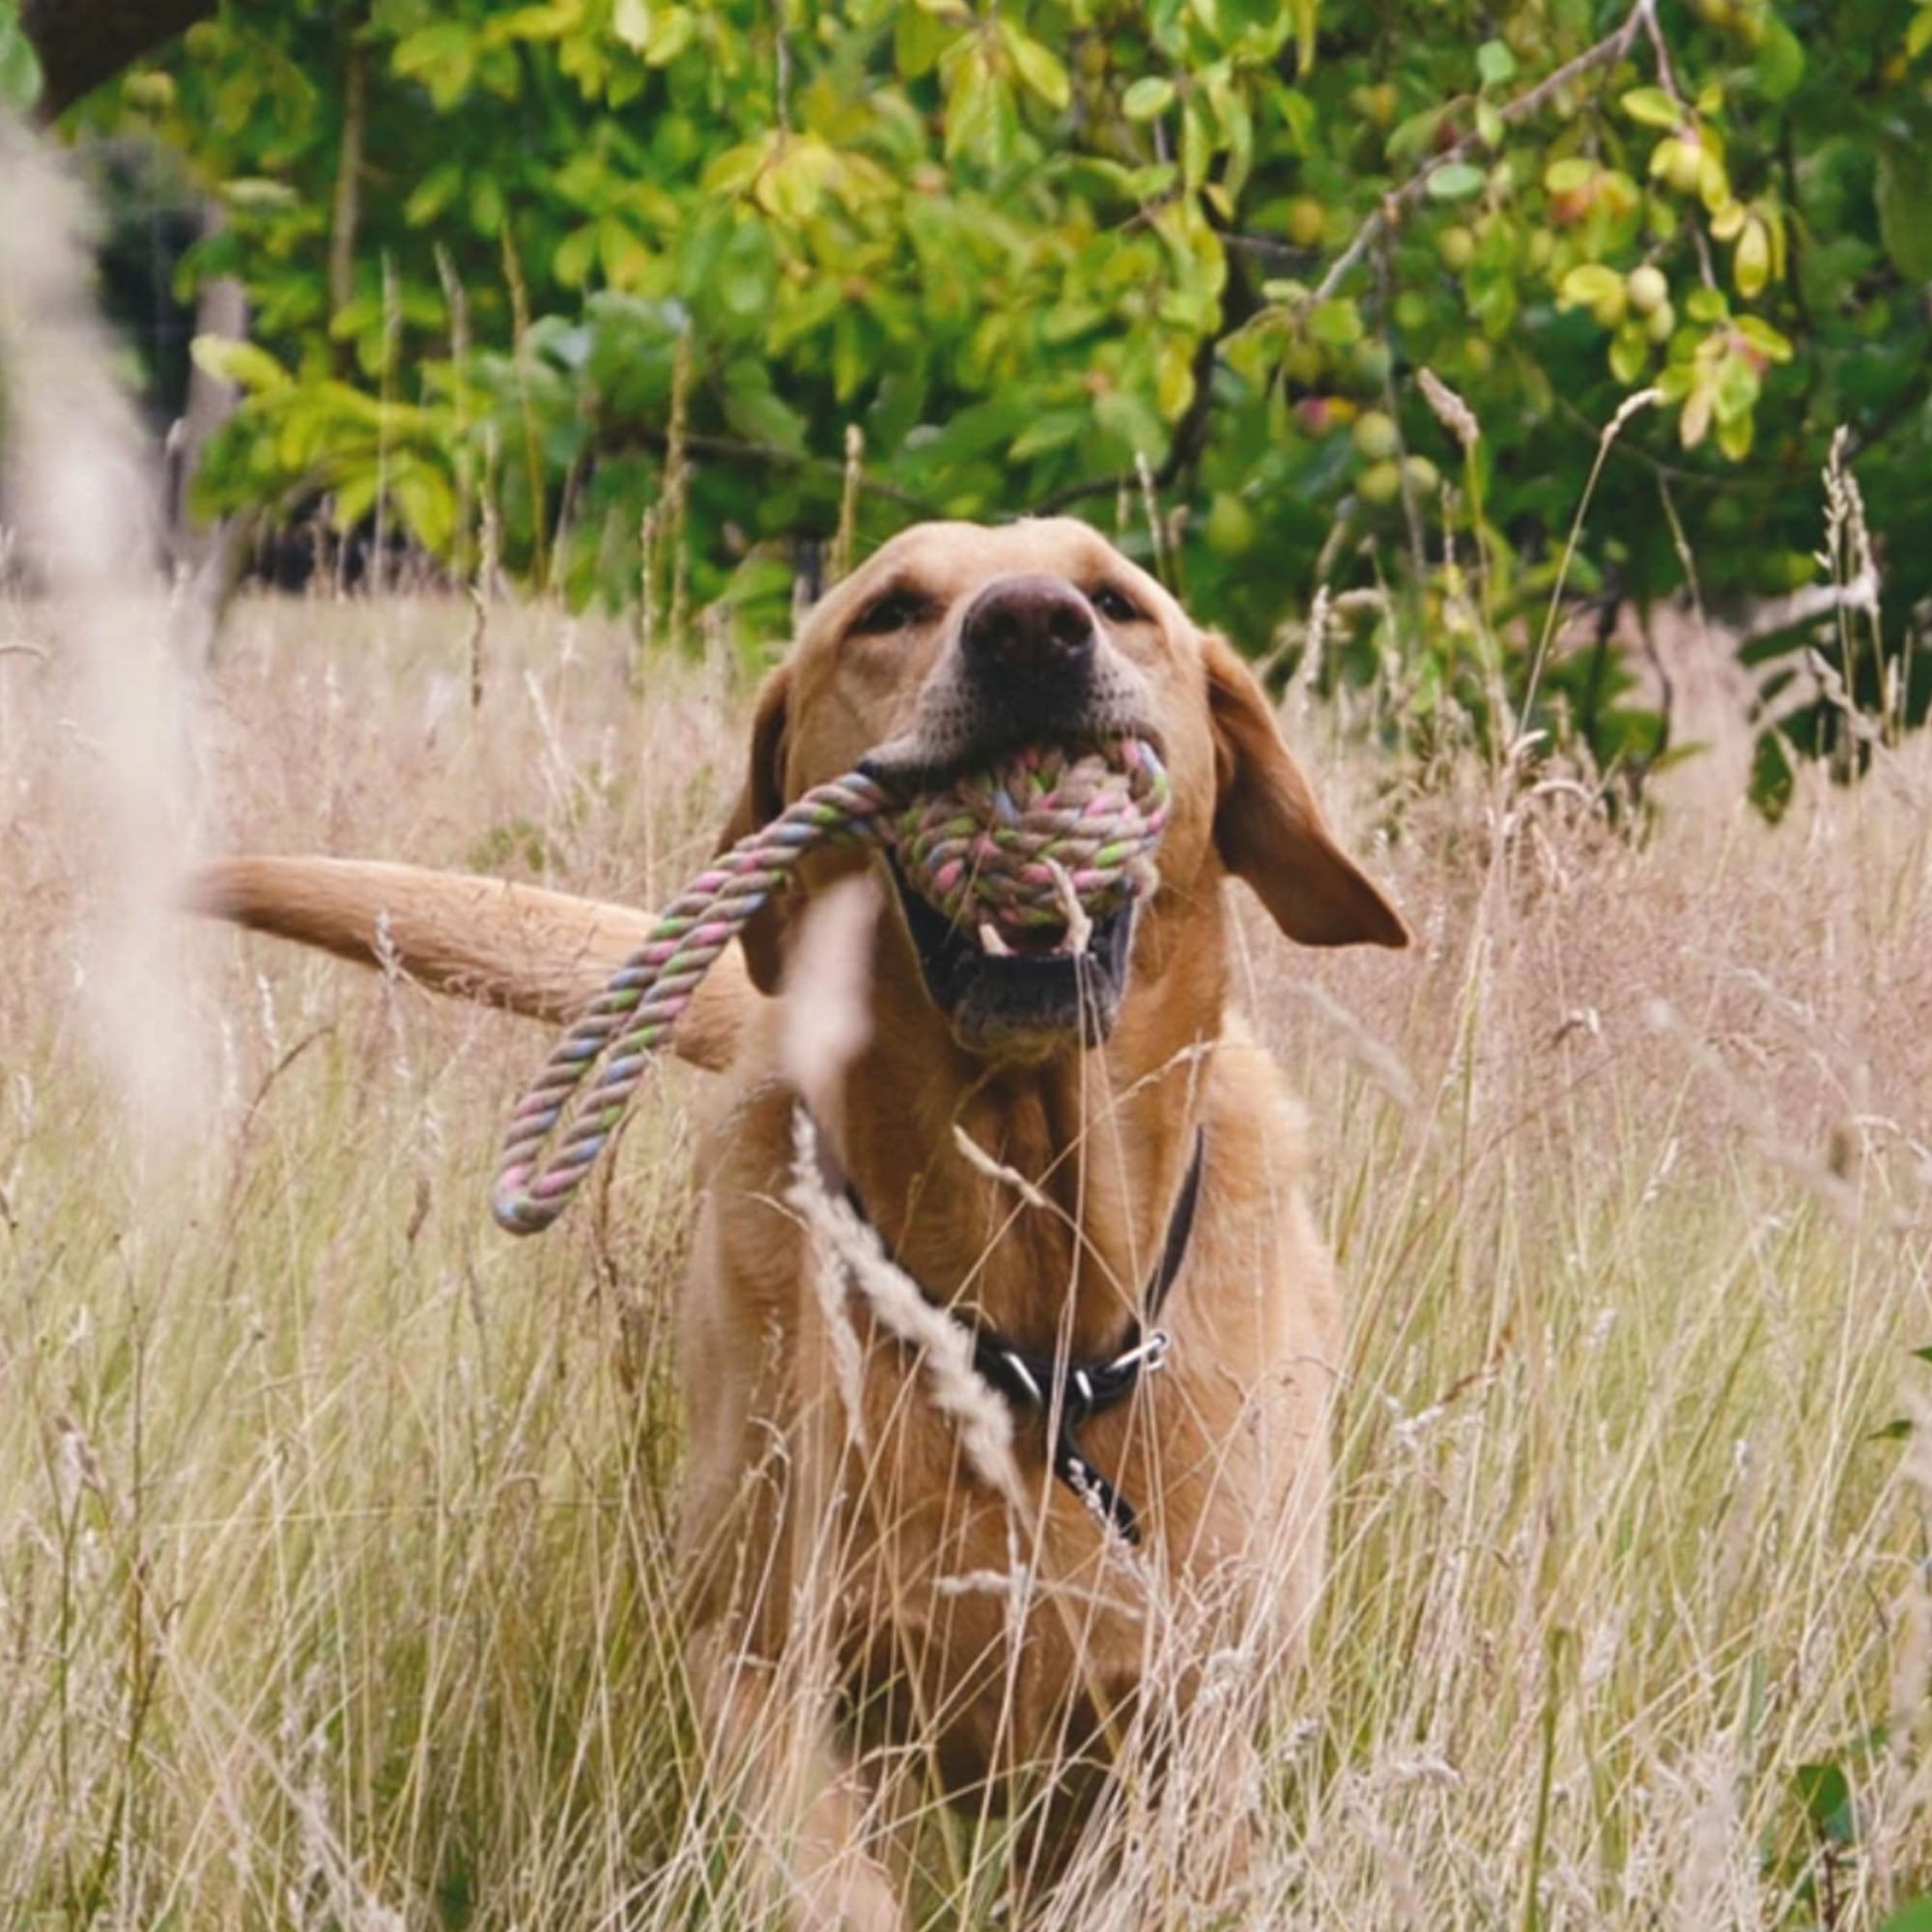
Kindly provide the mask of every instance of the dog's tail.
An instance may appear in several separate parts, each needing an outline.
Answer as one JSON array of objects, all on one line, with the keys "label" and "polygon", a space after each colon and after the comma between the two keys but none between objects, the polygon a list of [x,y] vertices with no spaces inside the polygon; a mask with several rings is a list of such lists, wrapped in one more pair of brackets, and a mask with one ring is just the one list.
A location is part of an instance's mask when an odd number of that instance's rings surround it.
[{"label": "dog's tail", "polygon": [[[598,992],[653,927],[652,916],[627,907],[482,877],[385,863],[305,857],[242,856],[201,867],[190,877],[185,900],[189,910],[307,944],[365,965],[391,965],[434,989],[551,1022],[568,1022]],[[721,1070],[732,1060],[755,997],[736,945],[721,957],[680,1018],[670,1045],[678,1058],[702,1068]]]}]

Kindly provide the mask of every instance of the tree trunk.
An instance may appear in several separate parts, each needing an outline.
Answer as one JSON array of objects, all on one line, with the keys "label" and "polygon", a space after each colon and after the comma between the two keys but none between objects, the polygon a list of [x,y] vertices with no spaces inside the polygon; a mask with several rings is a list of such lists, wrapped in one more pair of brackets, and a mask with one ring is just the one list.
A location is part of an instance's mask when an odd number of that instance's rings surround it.
[{"label": "tree trunk", "polygon": [[[244,564],[257,520],[250,514],[232,514],[210,526],[196,523],[189,506],[191,487],[206,443],[238,405],[236,387],[210,375],[197,364],[192,368],[184,413],[167,438],[170,475],[169,530],[173,566],[184,594],[184,617],[191,633],[187,648],[191,663],[213,663],[222,621]],[[243,285],[234,277],[215,277],[204,283],[197,298],[195,335],[245,341],[248,333],[248,302]],[[215,235],[225,219],[220,204],[210,201],[204,211],[204,236]]]},{"label": "tree trunk", "polygon": [[359,190],[366,125],[366,86],[362,50],[353,32],[357,22],[352,22],[345,51],[343,126],[337,173],[332,195],[329,244],[328,284],[331,314],[340,314],[355,295],[355,255],[359,213]]}]

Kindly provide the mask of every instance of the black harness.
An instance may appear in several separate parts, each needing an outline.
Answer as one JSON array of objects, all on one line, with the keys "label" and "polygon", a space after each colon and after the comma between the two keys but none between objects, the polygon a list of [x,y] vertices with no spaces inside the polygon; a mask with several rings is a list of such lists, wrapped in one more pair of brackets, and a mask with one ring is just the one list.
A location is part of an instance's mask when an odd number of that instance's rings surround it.
[{"label": "black harness", "polygon": [[[1122,1349],[1110,1357],[1085,1360],[1032,1353],[1016,1347],[993,1327],[946,1311],[972,1332],[974,1370],[1018,1412],[1038,1414],[1050,1427],[1057,1416],[1058,1428],[1051,1447],[1054,1475],[1114,1526],[1130,1545],[1141,1541],[1138,1515],[1130,1501],[1079,1453],[1075,1435],[1089,1419],[1120,1405],[1131,1395],[1142,1376],[1160,1369],[1172,1344],[1168,1331],[1154,1324],[1185,1260],[1197,1211],[1204,1161],[1204,1137],[1197,1133],[1193,1154],[1169,1222],[1160,1260],[1144,1296],[1141,1316],[1130,1324]],[[848,1181],[845,1195],[854,1211],[870,1226],[863,1202]]]}]

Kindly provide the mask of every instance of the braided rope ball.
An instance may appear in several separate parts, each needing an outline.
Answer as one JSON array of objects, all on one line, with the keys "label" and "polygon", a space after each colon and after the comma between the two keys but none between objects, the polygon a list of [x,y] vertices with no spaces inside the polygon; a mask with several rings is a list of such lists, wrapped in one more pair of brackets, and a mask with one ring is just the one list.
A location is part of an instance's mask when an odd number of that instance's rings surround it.
[{"label": "braided rope ball", "polygon": [[1168,823],[1171,792],[1161,760],[1144,741],[1123,738],[1083,751],[1032,746],[954,780],[946,790],[904,797],[861,770],[815,787],[722,856],[664,911],[648,937],[557,1043],[511,1114],[492,1192],[492,1214],[506,1232],[530,1235],[549,1226],[563,1210],[620,1122],[652,1060],[712,965],[763,904],[790,882],[803,856],[821,845],[867,842],[891,849],[908,885],[956,926],[975,932],[983,924],[1040,931],[1101,919],[1122,907],[1151,881],[1151,856]]}]

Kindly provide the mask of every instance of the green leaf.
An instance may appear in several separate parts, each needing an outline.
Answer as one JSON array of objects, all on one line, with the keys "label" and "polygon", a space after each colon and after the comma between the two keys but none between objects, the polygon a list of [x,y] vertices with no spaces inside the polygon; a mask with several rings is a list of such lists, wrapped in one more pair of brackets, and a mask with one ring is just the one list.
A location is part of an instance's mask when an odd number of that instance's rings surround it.
[{"label": "green leaf", "polygon": [[1390,133],[1385,144],[1385,152],[1390,161],[1407,164],[1418,164],[1435,150],[1442,125],[1449,111],[1446,106],[1438,104],[1428,107],[1399,124]]},{"label": "green leaf", "polygon": [[1287,88],[1275,93],[1272,99],[1273,110],[1280,115],[1291,152],[1305,156],[1314,150],[1319,140],[1320,112],[1310,96],[1298,88]]},{"label": "green leaf", "polygon": [[454,160],[445,160],[423,176],[404,205],[404,221],[411,227],[422,227],[434,221],[451,203],[462,186],[463,175],[461,164]]},{"label": "green leaf", "polygon": [[1921,8],[1914,16],[1908,27],[1905,39],[1905,51],[1908,60],[1914,60],[1932,43],[1932,5]]},{"label": "green leaf", "polygon": [[1009,460],[1017,463],[1071,445],[1089,429],[1090,418],[1087,411],[1049,412],[1037,418],[1013,440],[1008,452]]},{"label": "green leaf", "polygon": [[392,470],[389,485],[391,497],[401,515],[418,540],[430,551],[440,553],[447,548],[456,526],[456,501],[449,483],[440,470],[417,461]]},{"label": "green leaf", "polygon": [[1431,200],[1451,201],[1466,199],[1481,191],[1487,177],[1482,169],[1466,161],[1452,161],[1435,169],[1427,177],[1426,191]]},{"label": "green leaf", "polygon": [[1620,325],[1613,337],[1609,353],[1609,367],[1619,382],[1627,386],[1634,384],[1648,363],[1650,343],[1641,321],[1632,317]]},{"label": "green leaf", "polygon": [[616,37],[634,51],[641,54],[648,45],[651,26],[650,10],[646,0],[614,0],[611,16],[612,30]]},{"label": "green leaf", "polygon": [[478,49],[476,36],[469,27],[458,21],[439,20],[411,34],[397,44],[391,57],[394,71],[403,77],[417,80],[426,86],[439,112],[447,112],[468,91],[474,72]]},{"label": "green leaf", "polygon": [[44,80],[38,55],[11,6],[0,7],[0,103],[22,115],[31,111],[39,100]]},{"label": "green leaf", "polygon": [[653,14],[651,30],[643,50],[645,62],[653,68],[668,67],[692,43],[696,34],[696,23],[689,7],[660,9]]},{"label": "green leaf", "polygon": [[1184,104],[1181,119],[1181,165],[1183,182],[1191,187],[1197,187],[1206,180],[1214,150],[1213,136],[1205,107],[1197,95]]},{"label": "green leaf", "polygon": [[1801,83],[1805,70],[1805,56],[1802,43],[1783,21],[1773,16],[1766,21],[1765,36],[1754,64],[1758,90],[1765,99],[1775,103],[1783,101],[1795,92]]},{"label": "green leaf", "polygon": [[1761,380],[1757,371],[1744,355],[1729,353],[1719,361],[1715,383],[1714,407],[1719,423],[1733,423],[1747,415],[1754,407],[1761,393]]},{"label": "green leaf", "polygon": [[1307,332],[1311,340],[1324,347],[1337,348],[1349,347],[1361,340],[1364,332],[1361,316],[1353,299],[1337,298],[1323,302],[1312,309],[1307,319]]},{"label": "green leaf", "polygon": [[333,493],[331,515],[336,527],[345,532],[352,529],[373,511],[382,486],[381,470],[372,466],[339,481]]},{"label": "green leaf", "polygon": [[1932,279],[1932,162],[1922,148],[1893,140],[1882,146],[1876,176],[1875,194],[1881,239],[1892,263],[1910,282],[1922,283]]},{"label": "green leaf", "polygon": [[1182,338],[1172,338],[1162,346],[1156,369],[1156,404],[1163,418],[1170,422],[1176,421],[1184,413],[1194,398],[1196,388],[1192,346]]},{"label": "green leaf", "polygon": [[229,206],[247,213],[263,213],[292,210],[298,206],[300,198],[295,189],[282,182],[256,177],[244,177],[224,182],[217,192]]},{"label": "green leaf", "polygon": [[989,65],[983,44],[969,44],[952,70],[945,115],[945,155],[950,161],[971,155],[995,166],[1005,163],[1012,130],[1012,98],[1009,86]]},{"label": "green leaf", "polygon": [[269,352],[248,341],[204,333],[193,338],[189,349],[194,365],[213,380],[260,394],[290,388],[293,379],[281,363]]},{"label": "green leaf", "polygon": [[1176,96],[1174,82],[1162,76],[1147,76],[1133,83],[1126,91],[1122,99],[1122,109],[1129,120],[1143,123],[1153,120],[1171,107]]},{"label": "green leaf", "polygon": [[1625,113],[1642,126],[1664,130],[1677,129],[1684,122],[1684,113],[1662,87],[1648,86],[1630,91],[1622,96],[1619,103]]},{"label": "green leaf", "polygon": [[1793,1775],[1793,1790],[1812,1829],[1825,1840],[1847,1847],[1858,1842],[1858,1824],[1850,1781],[1843,1765],[1833,1760],[1800,1765]]},{"label": "green leaf", "polygon": [[1515,76],[1518,70],[1515,55],[1504,42],[1492,39],[1482,43],[1477,50],[1476,63],[1482,84],[1487,87],[1502,86]]},{"label": "green leaf", "polygon": [[1932,1894],[1926,1894],[1909,1903],[1889,1917],[1879,1928],[1879,1932],[1932,1932]]},{"label": "green leaf", "polygon": [[1573,269],[1564,276],[1559,289],[1559,304],[1563,307],[1592,307],[1613,298],[1623,291],[1624,279],[1616,270],[1603,264],[1583,264]]},{"label": "green leaf", "polygon": [[1070,86],[1066,71],[1059,59],[1041,43],[1026,35],[1010,22],[1003,20],[1001,24],[1002,38],[1017,73],[1028,90],[1056,109],[1065,109],[1070,101]]},{"label": "green leaf", "polygon": [[916,5],[900,5],[897,10],[894,39],[894,61],[896,71],[904,78],[918,78],[931,71],[959,36],[956,26],[934,13]]}]

